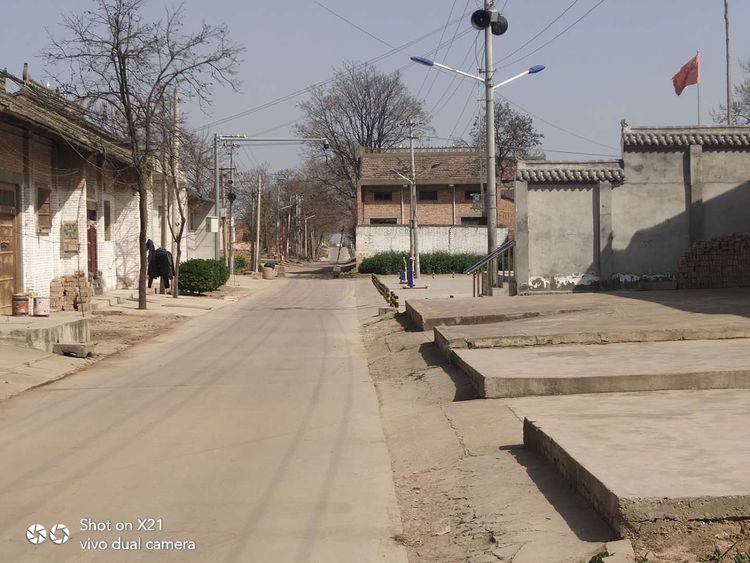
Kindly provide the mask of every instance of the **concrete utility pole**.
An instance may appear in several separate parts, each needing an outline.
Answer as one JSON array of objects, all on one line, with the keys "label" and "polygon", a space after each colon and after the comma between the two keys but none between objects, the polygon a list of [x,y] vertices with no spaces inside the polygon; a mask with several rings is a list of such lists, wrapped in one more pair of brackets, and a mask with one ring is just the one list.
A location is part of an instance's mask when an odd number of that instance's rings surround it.
[{"label": "concrete utility pole", "polygon": [[254,260],[254,271],[259,273],[260,257],[260,229],[261,207],[262,177],[262,175],[259,171],[258,178],[258,186],[256,206],[256,228]]},{"label": "concrete utility pole", "polygon": [[[491,25],[484,28],[485,38],[485,69],[486,115],[486,138],[487,186],[485,198],[485,207],[487,215],[487,225],[488,253],[493,252],[497,247],[497,222],[496,171],[496,156],[494,110],[494,90],[493,83],[494,73],[492,35]],[[496,260],[492,260],[489,264],[489,276],[486,293],[491,295],[496,282]],[[490,10],[493,4],[492,0],[484,0],[484,10]]]},{"label": "concrete utility pole", "polygon": [[731,125],[731,70],[730,47],[729,20],[729,4],[728,0],[724,0],[725,37],[726,45],[726,96],[727,118],[727,125]]},{"label": "concrete utility pole", "polygon": [[[220,181],[219,158],[219,135],[214,133],[214,168],[215,208],[215,212],[218,228],[219,219],[221,212],[221,206]],[[217,228],[215,239],[215,259],[219,261],[221,252],[221,229]]]},{"label": "concrete utility pole", "polygon": [[304,253],[309,260],[310,256],[308,241],[308,234],[307,221],[315,217],[315,215],[311,215],[304,218]]},{"label": "concrete utility pole", "polygon": [[229,184],[229,193],[228,197],[229,201],[229,226],[227,238],[228,238],[228,252],[226,258],[228,262],[228,266],[231,274],[234,274],[234,234],[233,211],[233,203],[235,199],[234,188],[234,173],[233,156],[234,148],[238,147],[238,144],[228,143],[230,159],[229,175],[230,173]]},{"label": "concrete utility pole", "polygon": [[409,122],[410,159],[411,163],[410,188],[411,214],[411,221],[412,249],[414,260],[414,278],[419,278],[421,271],[418,238],[417,209],[417,203],[416,174],[415,165],[414,142],[415,137],[413,133],[414,122]]}]

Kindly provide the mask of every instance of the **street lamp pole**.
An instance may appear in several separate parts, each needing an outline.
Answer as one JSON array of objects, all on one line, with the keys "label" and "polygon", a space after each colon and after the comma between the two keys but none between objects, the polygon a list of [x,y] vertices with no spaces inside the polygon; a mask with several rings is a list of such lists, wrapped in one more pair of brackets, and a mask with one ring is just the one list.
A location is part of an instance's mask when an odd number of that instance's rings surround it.
[{"label": "street lamp pole", "polygon": [[[496,156],[495,133],[494,104],[494,90],[493,86],[494,72],[492,34],[492,30],[490,26],[484,28],[485,38],[485,71],[484,78],[486,105],[486,144],[487,176],[485,198],[485,206],[487,218],[487,231],[488,253],[493,252],[497,247],[497,210],[496,187]],[[492,259],[488,266],[489,278],[486,285],[487,293],[491,295],[496,282],[496,260]],[[489,10],[492,4],[490,0],[484,0],[485,10]]]},{"label": "street lamp pole", "polygon": [[413,122],[410,122],[410,132],[409,136],[410,144],[411,173],[410,188],[411,214],[411,223],[413,246],[414,268],[413,277],[419,279],[421,271],[418,238],[417,211],[417,200],[416,179],[415,160],[414,145]]},{"label": "street lamp pole", "polygon": [[[484,78],[464,72],[436,62],[428,58],[419,56],[411,57],[412,61],[426,66],[433,67],[476,80],[484,84],[486,107],[485,115],[486,121],[486,148],[487,172],[485,199],[485,210],[487,217],[487,227],[488,253],[494,252],[497,247],[497,211],[496,178],[496,156],[494,110],[494,90],[528,74],[534,74],[542,71],[545,67],[541,65],[536,65],[518,74],[495,85],[494,80],[494,67],[492,47],[492,34],[501,35],[507,28],[507,21],[495,11],[491,9],[493,4],[492,0],[484,0],[484,10],[479,10],[472,15],[472,25],[477,29],[484,29],[485,35],[485,63]],[[492,294],[492,288],[495,284],[497,276],[494,259],[490,265],[490,278],[486,286],[488,294]]]}]

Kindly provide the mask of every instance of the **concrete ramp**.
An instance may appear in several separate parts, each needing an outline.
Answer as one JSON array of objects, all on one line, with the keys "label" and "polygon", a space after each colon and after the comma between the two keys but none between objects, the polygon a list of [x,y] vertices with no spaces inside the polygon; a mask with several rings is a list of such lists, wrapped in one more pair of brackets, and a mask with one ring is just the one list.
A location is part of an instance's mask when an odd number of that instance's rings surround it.
[{"label": "concrete ramp", "polygon": [[521,348],[483,349],[457,349],[452,351],[452,360],[472,378],[483,398],[522,397],[532,395],[567,395],[571,394],[696,389],[750,388],[750,343],[745,339],[731,340],[707,340],[586,345],[540,346]]},{"label": "concrete ramp", "polygon": [[750,458],[750,390],[712,390],[708,391],[672,391],[653,393],[590,395],[548,398],[529,398],[510,401],[511,408],[524,421],[524,445],[542,454],[587,499],[621,537],[644,525],[655,525],[694,520],[707,521],[750,519],[750,473],[747,469]]}]

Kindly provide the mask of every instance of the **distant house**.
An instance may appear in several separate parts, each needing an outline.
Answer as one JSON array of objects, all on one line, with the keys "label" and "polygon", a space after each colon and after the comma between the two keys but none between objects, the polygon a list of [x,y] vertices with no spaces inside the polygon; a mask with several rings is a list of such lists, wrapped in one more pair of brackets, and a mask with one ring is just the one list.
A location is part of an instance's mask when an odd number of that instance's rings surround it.
[{"label": "distant house", "polygon": [[[487,251],[486,217],[483,211],[484,178],[483,153],[474,147],[419,148],[415,150],[415,162],[417,193],[417,220],[420,233],[420,252],[467,252],[483,254]],[[405,251],[409,250],[410,191],[408,182],[397,174],[410,175],[410,153],[408,149],[376,149],[360,148],[360,179],[357,194],[357,219],[356,252],[358,261],[381,251],[392,250]],[[498,180],[497,197],[498,223],[498,240],[502,242],[515,221],[514,192]],[[516,171],[508,169],[506,181],[511,182]]]},{"label": "distant house", "polygon": [[[129,167],[130,154],[120,140],[92,124],[86,117],[83,109],[40,84],[31,80],[25,67],[22,79],[0,71],[0,312],[8,312],[13,293],[35,292],[39,296],[49,296],[51,282],[59,277],[82,271],[97,279],[103,288],[132,287],[137,284],[139,265],[139,213],[134,171]],[[158,245],[160,237],[160,192],[149,191],[148,210],[149,235]]]}]

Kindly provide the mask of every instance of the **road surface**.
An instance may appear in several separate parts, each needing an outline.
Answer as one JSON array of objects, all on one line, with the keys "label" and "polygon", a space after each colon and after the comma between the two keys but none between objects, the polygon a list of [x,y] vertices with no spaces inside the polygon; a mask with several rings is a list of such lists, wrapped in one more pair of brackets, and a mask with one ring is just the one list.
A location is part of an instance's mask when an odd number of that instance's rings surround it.
[{"label": "road surface", "polygon": [[0,561],[127,561],[294,562],[406,562],[405,551],[392,538],[400,529],[389,458],[358,328],[353,282],[300,277],[277,281],[261,294],[193,320],[168,333],[56,383],[0,403]]}]

